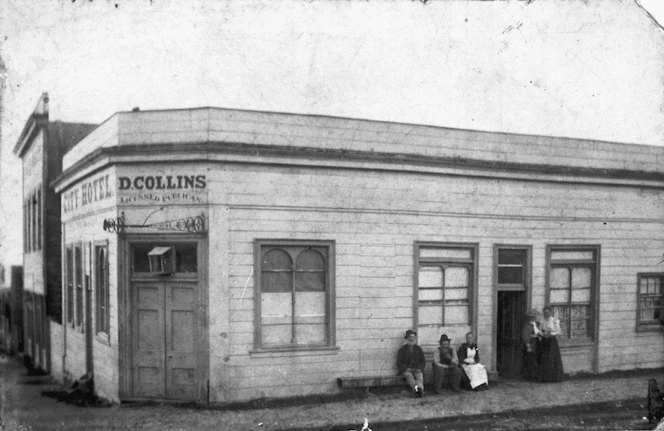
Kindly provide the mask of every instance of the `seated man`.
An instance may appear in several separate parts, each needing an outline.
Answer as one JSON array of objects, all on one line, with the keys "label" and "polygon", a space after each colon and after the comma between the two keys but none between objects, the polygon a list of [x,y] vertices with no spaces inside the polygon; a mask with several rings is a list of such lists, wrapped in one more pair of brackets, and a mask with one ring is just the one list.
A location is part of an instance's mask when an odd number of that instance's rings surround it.
[{"label": "seated man", "polygon": [[397,356],[397,362],[399,375],[403,376],[407,383],[411,388],[416,396],[422,397],[424,394],[423,376],[426,365],[426,360],[421,347],[416,344],[417,337],[417,333],[409,329],[405,334],[406,343],[399,350]]},{"label": "seated man", "polygon": [[439,343],[439,348],[434,351],[433,367],[434,381],[434,389],[437,394],[441,394],[443,383],[448,382],[451,389],[455,392],[460,392],[459,384],[460,386],[461,371],[458,367],[458,360],[456,351],[450,347],[450,340],[446,334],[442,334]]},{"label": "seated man", "polygon": [[466,342],[459,347],[458,352],[458,357],[460,366],[463,371],[461,378],[462,386],[467,389],[479,391],[488,389],[488,375],[484,366],[480,362],[479,350],[476,343],[472,332],[466,333]]}]

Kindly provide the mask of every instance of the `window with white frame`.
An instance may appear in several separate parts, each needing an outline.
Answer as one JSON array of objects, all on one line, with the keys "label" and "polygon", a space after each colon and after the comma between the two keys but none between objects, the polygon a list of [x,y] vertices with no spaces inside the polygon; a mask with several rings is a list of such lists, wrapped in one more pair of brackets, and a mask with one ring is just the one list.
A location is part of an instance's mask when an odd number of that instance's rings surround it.
[{"label": "window with white frame", "polygon": [[334,345],[332,314],[334,307],[333,272],[334,244],[328,241],[273,241],[259,240],[256,245],[257,249],[256,306],[257,313],[256,336],[255,346],[259,349],[301,348]]},{"label": "window with white frame", "polygon": [[417,327],[431,326],[438,327],[461,326],[472,326],[472,307],[475,281],[474,277],[477,253],[477,246],[472,244],[444,244],[417,244],[417,252],[416,304],[417,310]]},{"label": "window with white frame", "polygon": [[600,250],[599,246],[547,246],[549,266],[548,271],[548,303],[551,307],[554,315],[560,320],[561,332],[560,338],[574,340],[593,339],[597,316],[595,316],[596,297],[598,286],[598,259]]},{"label": "window with white frame", "polygon": [[649,329],[658,330],[664,322],[664,297],[663,293],[664,277],[664,273],[642,273],[638,275],[638,303],[637,326],[640,329]]}]

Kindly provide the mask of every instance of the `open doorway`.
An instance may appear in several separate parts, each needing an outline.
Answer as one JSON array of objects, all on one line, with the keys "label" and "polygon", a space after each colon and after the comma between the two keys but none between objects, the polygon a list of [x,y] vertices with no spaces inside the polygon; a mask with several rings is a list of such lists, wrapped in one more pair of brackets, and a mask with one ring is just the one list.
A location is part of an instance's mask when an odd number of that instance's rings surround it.
[{"label": "open doorway", "polygon": [[496,367],[501,377],[514,378],[519,376],[521,365],[521,330],[525,313],[527,307],[531,283],[531,246],[525,245],[494,245],[496,302]]},{"label": "open doorway", "polygon": [[501,377],[514,378],[518,377],[521,365],[521,327],[525,309],[526,298],[525,291],[498,291],[497,338],[497,368]]}]

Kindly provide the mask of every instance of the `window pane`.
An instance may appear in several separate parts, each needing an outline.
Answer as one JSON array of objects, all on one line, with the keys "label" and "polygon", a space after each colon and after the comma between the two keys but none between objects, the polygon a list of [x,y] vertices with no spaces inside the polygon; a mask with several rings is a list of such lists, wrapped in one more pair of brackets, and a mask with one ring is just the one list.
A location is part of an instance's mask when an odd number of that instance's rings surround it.
[{"label": "window pane", "polygon": [[264,325],[279,324],[290,324],[292,321],[292,298],[291,293],[263,293],[261,299],[261,312],[262,322]]},{"label": "window pane", "polygon": [[261,288],[262,292],[290,292],[292,289],[292,272],[267,272],[263,271],[261,278]]},{"label": "window pane", "polygon": [[662,278],[660,277],[656,277],[652,279],[653,283],[652,292],[654,294],[662,294]]},{"label": "window pane", "polygon": [[573,289],[572,292],[572,302],[575,303],[586,303],[591,302],[590,298],[591,298],[590,291],[592,290],[588,289]]},{"label": "window pane", "polygon": [[295,324],[295,331],[296,343],[301,345],[308,344],[324,344],[326,341],[326,328],[325,324]]},{"label": "window pane", "polygon": [[594,255],[593,251],[551,251],[551,261],[568,260],[594,260]]},{"label": "window pane", "polygon": [[133,244],[133,272],[150,272],[149,264],[148,253],[154,248],[152,244]]},{"label": "window pane", "polygon": [[641,283],[640,294],[654,294],[658,295],[662,293],[661,286],[661,277],[641,277]]},{"label": "window pane", "polygon": [[262,334],[262,342],[264,346],[272,346],[287,345],[291,344],[292,332],[292,326],[289,322],[289,324],[279,325],[264,325],[261,330]]},{"label": "window pane", "polygon": [[325,292],[297,292],[295,296],[295,320],[299,323],[324,323],[325,311]]},{"label": "window pane", "polygon": [[317,251],[308,249],[303,251],[297,256],[296,263],[296,270],[325,270],[325,258]]},{"label": "window pane", "polygon": [[590,306],[571,306],[570,331],[570,338],[583,338],[590,337],[589,319],[590,315]]},{"label": "window pane", "polygon": [[295,291],[325,291],[325,272],[295,272]]},{"label": "window pane", "polygon": [[442,288],[443,284],[443,273],[442,268],[438,267],[421,267],[419,271],[419,277],[418,279],[419,287],[437,287]]},{"label": "window pane", "polygon": [[442,289],[419,289],[418,294],[418,301],[442,301],[443,297],[443,293]]},{"label": "window pane", "polygon": [[435,305],[433,306],[419,306],[419,312],[418,321],[419,325],[443,325],[442,316],[442,305]]},{"label": "window pane", "polygon": [[523,267],[498,267],[498,284],[523,284]]},{"label": "window pane", "polygon": [[646,297],[641,299],[640,304],[640,320],[658,320],[660,317],[661,302],[661,298],[650,297]]},{"label": "window pane", "polygon": [[651,298],[645,298],[641,300],[640,307],[640,320],[654,320],[654,314],[653,303]]},{"label": "window pane", "polygon": [[77,246],[74,253],[75,259],[75,284],[77,285],[81,285],[82,281],[82,253],[81,248]]},{"label": "window pane", "polygon": [[73,253],[71,248],[67,248],[66,252],[67,268],[67,281],[69,284],[73,283]]},{"label": "window pane", "polygon": [[197,244],[179,244],[175,246],[176,250],[176,272],[185,273],[197,273]]},{"label": "window pane", "polygon": [[553,310],[553,314],[560,320],[560,325],[562,334],[560,334],[568,339],[569,333],[569,307],[565,306],[552,306]]},{"label": "window pane", "polygon": [[462,324],[464,325],[469,323],[468,320],[469,320],[468,305],[462,306],[445,306],[445,325],[453,325]]},{"label": "window pane", "polygon": [[469,287],[468,272],[468,268],[464,267],[449,267],[444,270],[445,278],[445,288],[458,287]]},{"label": "window pane", "polygon": [[571,323],[571,333],[570,338],[585,338],[590,336],[588,329],[588,323],[587,319],[583,319],[585,320],[573,321]]},{"label": "window pane", "polygon": [[550,286],[552,289],[561,288],[566,288],[570,287],[569,284],[569,272],[568,268],[552,268],[550,274]]},{"label": "window pane", "polygon": [[569,290],[563,289],[551,289],[550,292],[550,302],[553,303],[568,303],[569,301]]},{"label": "window pane", "polygon": [[292,261],[289,254],[283,250],[279,249],[272,249],[264,254],[262,262],[262,270],[292,270]]},{"label": "window pane", "polygon": [[525,262],[525,252],[522,250],[499,249],[498,265],[504,265],[508,264],[511,265],[518,265],[523,266]]},{"label": "window pane", "polygon": [[579,288],[591,288],[591,269],[587,267],[576,267],[572,269],[572,286],[574,289]]},{"label": "window pane", "polygon": [[295,299],[295,335],[297,344],[320,344],[325,343],[326,339],[325,310],[325,292],[297,292]]},{"label": "window pane", "polygon": [[450,248],[442,248],[420,247],[420,258],[438,258],[443,260],[451,258],[464,259],[472,259],[472,250],[468,249]]},{"label": "window pane", "polygon": [[571,309],[571,320],[584,319],[588,317],[589,317],[589,306],[585,305],[580,305],[582,306],[572,306]]},{"label": "window pane", "polygon": [[262,326],[261,330],[262,336],[262,342],[264,346],[269,346],[288,345],[292,344],[292,325],[293,321],[292,296],[291,292],[281,293],[270,293],[263,292],[261,296],[261,302]]},{"label": "window pane", "polygon": [[468,300],[468,291],[467,287],[462,289],[445,289],[445,300],[447,301],[458,300]]},{"label": "window pane", "polygon": [[658,320],[661,319],[662,303],[662,299],[661,297],[654,300],[654,314],[653,312],[654,319]]}]

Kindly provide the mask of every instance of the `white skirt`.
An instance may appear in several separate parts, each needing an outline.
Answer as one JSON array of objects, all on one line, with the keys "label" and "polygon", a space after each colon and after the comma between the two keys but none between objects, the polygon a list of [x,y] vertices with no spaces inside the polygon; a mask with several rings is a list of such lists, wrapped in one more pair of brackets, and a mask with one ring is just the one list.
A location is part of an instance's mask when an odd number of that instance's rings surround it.
[{"label": "white skirt", "polygon": [[473,389],[483,384],[488,384],[488,375],[486,370],[484,366],[480,364],[463,364],[462,367],[466,374],[469,378],[471,387]]}]

